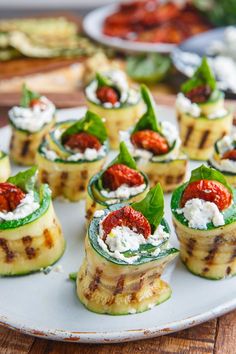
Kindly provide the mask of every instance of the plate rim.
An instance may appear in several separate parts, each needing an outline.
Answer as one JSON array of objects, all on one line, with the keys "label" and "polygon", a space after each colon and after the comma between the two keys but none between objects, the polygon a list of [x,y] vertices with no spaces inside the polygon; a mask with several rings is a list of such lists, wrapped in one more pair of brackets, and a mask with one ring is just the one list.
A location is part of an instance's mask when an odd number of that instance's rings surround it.
[{"label": "plate rim", "polygon": [[177,45],[170,43],[156,43],[156,44],[145,42],[136,42],[122,39],[118,37],[112,37],[105,35],[101,32],[101,27],[97,28],[95,32],[91,29],[95,26],[90,24],[93,23],[95,18],[96,24],[100,22],[103,23],[106,16],[115,12],[118,8],[118,4],[112,4],[103,6],[91,11],[84,17],[82,25],[83,29],[88,36],[94,40],[104,45],[112,47],[120,50],[125,51],[136,53],[147,52],[170,53]]}]

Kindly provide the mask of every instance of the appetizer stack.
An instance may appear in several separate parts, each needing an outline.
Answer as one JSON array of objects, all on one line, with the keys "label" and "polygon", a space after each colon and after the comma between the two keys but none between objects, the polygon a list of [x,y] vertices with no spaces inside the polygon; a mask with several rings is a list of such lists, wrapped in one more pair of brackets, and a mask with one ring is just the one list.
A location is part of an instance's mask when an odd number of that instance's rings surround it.
[{"label": "appetizer stack", "polygon": [[158,185],[150,190],[144,199],[138,202],[126,205],[117,204],[107,209],[97,211],[89,225],[85,243],[86,256],[77,276],[77,293],[81,301],[89,310],[100,313],[105,313],[114,315],[129,314],[145,311],[170,298],[171,292],[169,285],[160,278],[165,267],[178,253],[177,249],[169,247],[168,241],[170,236],[170,230],[166,222],[163,218],[164,210],[164,199],[161,187]]},{"label": "appetizer stack", "polygon": [[223,92],[219,91],[216,86],[216,80],[210,68],[206,58],[203,58],[200,67],[197,69],[192,78],[182,85],[182,92],[178,94],[176,104],[177,112],[180,128],[180,135],[183,145],[183,149],[190,158],[196,160],[208,160],[213,151],[214,143],[223,136],[230,133],[233,115],[229,110],[224,107],[224,96]]}]

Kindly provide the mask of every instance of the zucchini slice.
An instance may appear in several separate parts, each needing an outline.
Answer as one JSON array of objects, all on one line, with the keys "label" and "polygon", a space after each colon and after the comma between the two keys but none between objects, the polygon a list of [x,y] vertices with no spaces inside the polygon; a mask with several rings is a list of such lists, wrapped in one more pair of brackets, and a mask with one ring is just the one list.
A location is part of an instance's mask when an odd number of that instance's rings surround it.
[{"label": "zucchini slice", "polygon": [[[138,250],[124,252],[122,258],[115,257],[101,246],[99,233],[100,227],[100,222],[112,211],[118,210],[124,206],[124,204],[116,204],[104,210],[104,216],[93,218],[89,225],[85,241],[85,259],[78,273],[77,280],[77,294],[81,302],[91,311],[113,315],[120,315],[136,313],[145,311],[166,300],[171,296],[171,290],[169,285],[160,278],[166,265],[178,255],[178,249],[168,247],[168,239],[161,239],[159,245],[154,246],[151,244],[140,245]],[[162,193],[159,189],[159,184],[155,189],[151,190],[142,201],[132,204],[133,208],[144,208],[149,215],[154,211],[150,207],[150,203],[155,210],[153,217],[155,221],[159,211],[160,223],[153,228],[153,233],[160,224],[168,235],[170,231],[167,222],[162,218],[164,205],[159,198],[164,198]],[[158,198],[159,203],[155,204],[155,198]],[[131,263],[129,258],[135,256]],[[150,208],[150,212],[146,209]]]},{"label": "zucchini slice", "polygon": [[223,212],[223,214],[225,225],[216,227],[211,223],[207,223],[207,230],[193,229],[188,226],[188,221],[184,218],[183,214],[179,214],[177,211],[180,207],[181,196],[186,187],[187,183],[185,183],[174,191],[171,202],[172,217],[176,233],[180,243],[180,256],[183,262],[190,271],[195,274],[205,278],[217,280],[236,274],[236,259],[235,255],[236,241],[236,189],[233,190],[233,202],[231,206]]},{"label": "zucchini slice", "polygon": [[39,208],[37,209],[27,216],[15,220],[3,221],[0,222],[0,275],[3,276],[22,275],[37,271],[53,264],[61,257],[64,252],[65,246],[65,242],[60,224],[55,214],[51,199],[51,192],[47,185],[42,185],[37,193],[40,201]]}]

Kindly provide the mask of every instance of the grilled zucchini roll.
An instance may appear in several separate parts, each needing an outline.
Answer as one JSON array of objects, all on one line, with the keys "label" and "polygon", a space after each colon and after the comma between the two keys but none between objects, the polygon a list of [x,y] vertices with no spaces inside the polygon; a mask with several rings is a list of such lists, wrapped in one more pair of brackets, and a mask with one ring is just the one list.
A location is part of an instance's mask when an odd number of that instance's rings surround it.
[{"label": "grilled zucchini roll", "polygon": [[100,117],[88,110],[83,119],[76,121],[67,121],[56,124],[55,129],[51,131],[45,140],[40,146],[37,155],[37,162],[39,169],[39,180],[43,183],[48,183],[52,191],[52,196],[55,197],[61,196],[72,201],[78,201],[82,199],[86,196],[86,190],[89,179],[101,169],[104,163],[108,150],[108,145],[106,129]]},{"label": "grilled zucchini roll", "polygon": [[36,271],[53,264],[62,256],[65,248],[65,243],[60,225],[55,214],[51,200],[51,193],[47,185],[43,185],[38,188],[35,183],[36,168],[34,167],[29,170],[19,173],[15,176],[10,178],[4,183],[0,183],[0,275],[4,276],[9,275],[21,275]]},{"label": "grilled zucchini roll", "polygon": [[10,156],[15,163],[27,166],[34,164],[37,150],[41,142],[47,133],[48,133],[55,123],[55,105],[45,97],[31,91],[24,85],[23,86],[22,97],[20,102],[20,106],[13,107],[9,112],[9,120],[12,127],[12,134],[10,146]]},{"label": "grilled zucchini roll", "polygon": [[216,81],[205,57],[202,62],[199,68],[197,69],[192,78],[182,85],[182,92],[178,94],[176,104],[177,113],[180,127],[180,135],[183,145],[183,149],[191,159],[198,160],[208,160],[211,155],[212,155],[214,144],[218,139],[230,132],[232,124],[232,113],[228,109],[224,108],[224,94],[216,88]]},{"label": "grilled zucchini roll", "polygon": [[7,180],[10,175],[11,171],[9,158],[7,154],[6,154],[2,151],[0,151],[0,182],[3,182]]},{"label": "grilled zucchini roll", "polygon": [[89,109],[105,119],[105,124],[108,132],[111,149],[117,149],[119,146],[119,130],[125,130],[132,126],[142,113],[143,109],[143,105],[141,99],[140,94],[136,89],[129,87],[125,73],[119,70],[114,70],[105,73],[102,75],[97,73],[96,78],[87,85],[85,89],[85,95]]},{"label": "grilled zucchini roll", "polygon": [[143,173],[137,170],[136,162],[135,161],[130,154],[124,142],[121,142],[120,147],[120,151],[117,157],[110,163],[108,167],[91,178],[88,185],[88,192],[86,198],[86,216],[88,220],[90,220],[95,211],[106,208],[114,204],[125,202],[131,202],[143,199],[149,189],[149,184],[147,176]]},{"label": "grilled zucchini roll", "polygon": [[214,152],[212,156],[208,161],[209,165],[218,170],[224,175],[228,183],[232,185],[234,187],[236,187],[236,134],[232,134],[234,135],[226,135],[222,138],[218,140],[217,141],[214,146]]},{"label": "grilled zucchini roll", "polygon": [[178,134],[177,128],[170,123],[165,121],[159,123],[156,111],[155,103],[151,94],[145,85],[141,85],[141,92],[143,100],[146,106],[146,112],[132,129],[120,132],[120,140],[125,141],[129,150],[136,160],[138,168],[142,171],[146,173],[150,181],[151,186],[153,186],[160,182],[165,193],[166,192],[170,192],[183,182],[185,177],[187,165],[187,156],[181,152],[181,141]]},{"label": "grilled zucchini roll", "polygon": [[165,267],[179,252],[174,248],[170,248],[168,240],[170,235],[169,227],[163,218],[164,206],[164,201],[162,189],[159,184],[150,191],[143,200],[129,205],[119,204],[113,205],[108,209],[97,211],[89,225],[85,243],[86,256],[77,276],[77,293],[80,300],[89,310],[99,313],[104,313],[115,315],[130,314],[147,310],[171,297],[171,290],[169,285],[160,278]]},{"label": "grilled zucchini roll", "polygon": [[174,225],[180,244],[180,255],[183,262],[191,272],[202,277],[212,279],[220,279],[225,277],[234,275],[236,272],[236,259],[235,255],[236,243],[236,191],[231,188],[222,174],[214,169],[205,167],[204,165],[192,171],[191,177],[188,183],[184,184],[173,193],[171,204]]}]

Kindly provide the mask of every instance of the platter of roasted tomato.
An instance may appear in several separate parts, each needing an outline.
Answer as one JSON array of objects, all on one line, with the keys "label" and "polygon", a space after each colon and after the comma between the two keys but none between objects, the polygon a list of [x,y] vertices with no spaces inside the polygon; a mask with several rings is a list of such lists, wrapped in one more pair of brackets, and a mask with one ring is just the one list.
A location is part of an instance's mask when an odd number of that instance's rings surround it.
[{"label": "platter of roasted tomato", "polygon": [[108,5],[90,12],[84,19],[84,30],[93,39],[101,43],[118,49],[139,52],[145,51],[154,52],[170,52],[174,47],[193,35],[209,30],[211,26],[207,19],[193,5],[187,4],[179,4],[173,1],[163,2],[159,0],[145,0],[141,1],[136,1],[122,2],[117,5]]}]

